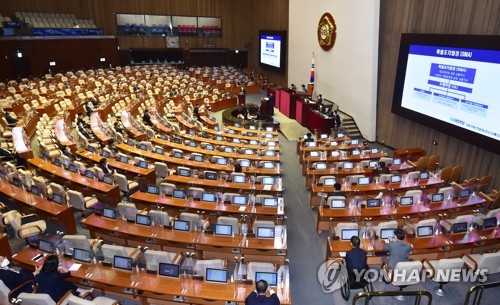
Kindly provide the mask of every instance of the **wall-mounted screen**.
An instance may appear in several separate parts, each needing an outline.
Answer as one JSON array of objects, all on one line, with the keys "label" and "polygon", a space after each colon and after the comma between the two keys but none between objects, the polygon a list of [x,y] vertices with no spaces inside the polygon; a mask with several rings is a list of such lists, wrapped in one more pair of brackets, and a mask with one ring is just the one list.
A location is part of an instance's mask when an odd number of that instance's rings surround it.
[{"label": "wall-mounted screen", "polygon": [[266,67],[284,72],[286,64],[286,40],[287,32],[283,31],[259,31],[259,61],[260,65]]}]

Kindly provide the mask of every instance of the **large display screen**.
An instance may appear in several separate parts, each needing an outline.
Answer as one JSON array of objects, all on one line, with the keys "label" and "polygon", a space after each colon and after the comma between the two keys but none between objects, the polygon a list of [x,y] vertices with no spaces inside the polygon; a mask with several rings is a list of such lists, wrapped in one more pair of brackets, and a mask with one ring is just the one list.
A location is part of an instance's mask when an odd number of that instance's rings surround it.
[{"label": "large display screen", "polygon": [[500,116],[500,86],[497,79],[500,74],[500,36],[433,35],[403,34],[401,42],[399,60],[394,95],[392,112],[410,119],[486,149],[497,152],[500,148],[500,125],[497,120]]},{"label": "large display screen", "polygon": [[284,71],[286,62],[285,59],[286,55],[286,32],[268,31],[260,31],[259,36],[259,61],[262,66],[266,66],[270,68],[279,70]]}]

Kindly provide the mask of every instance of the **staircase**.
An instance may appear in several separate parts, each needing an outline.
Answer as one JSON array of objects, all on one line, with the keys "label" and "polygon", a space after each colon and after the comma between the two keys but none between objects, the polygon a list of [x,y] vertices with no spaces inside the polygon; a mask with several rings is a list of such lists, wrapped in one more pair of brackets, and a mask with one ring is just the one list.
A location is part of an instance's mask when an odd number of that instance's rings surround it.
[{"label": "staircase", "polygon": [[348,137],[353,138],[357,138],[362,137],[362,135],[355,121],[352,117],[345,113],[340,111],[337,112],[341,115],[342,120],[342,124],[340,130],[341,131],[345,133]]}]

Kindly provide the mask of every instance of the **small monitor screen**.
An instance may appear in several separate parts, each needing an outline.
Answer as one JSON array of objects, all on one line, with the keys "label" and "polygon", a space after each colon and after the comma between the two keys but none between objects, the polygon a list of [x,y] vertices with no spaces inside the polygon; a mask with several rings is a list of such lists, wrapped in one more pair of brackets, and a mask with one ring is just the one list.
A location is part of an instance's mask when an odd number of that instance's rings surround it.
[{"label": "small monitor screen", "polygon": [[240,143],[241,142],[240,139],[236,138],[234,138],[233,141],[233,143]]},{"label": "small monitor screen", "polygon": [[266,133],[265,136],[265,138],[271,138],[274,136],[272,134]]},{"label": "small monitor screen", "polygon": [[73,251],[73,259],[77,261],[88,263],[91,261],[91,252],[88,250],[81,249],[77,248],[74,248]]},{"label": "small monitor screen", "polygon": [[245,149],[245,155],[253,155],[254,153],[255,152],[251,149]]},{"label": "small monitor screen", "polygon": [[215,229],[215,234],[218,235],[227,236],[231,236],[232,234],[232,226],[230,225],[216,224]]},{"label": "small monitor screen", "polygon": [[419,226],[417,229],[417,237],[424,237],[431,236],[433,233],[433,226]]},{"label": "small monitor screen", "polygon": [[264,166],[262,166],[266,169],[274,169],[275,166],[273,162],[264,162]]},{"label": "small monitor screen", "polygon": [[220,130],[219,127],[220,126],[215,126],[214,125],[213,130],[218,131]]},{"label": "small monitor screen", "polygon": [[103,152],[103,157],[108,158],[112,157],[111,156],[111,153],[109,151],[105,150]]},{"label": "small monitor screen", "polygon": [[232,181],[235,183],[245,183],[246,179],[247,178],[243,175],[234,175]]},{"label": "small monitor screen", "polygon": [[147,193],[152,194],[158,195],[159,193],[159,187],[156,185],[148,185],[147,188]]},{"label": "small monitor screen", "polygon": [[203,192],[201,197],[201,201],[208,202],[215,202],[216,200],[216,195],[213,193],[207,193]]},{"label": "small monitor screen", "polygon": [[400,205],[403,206],[409,206],[413,205],[413,196],[404,196],[406,197],[401,197],[400,200]]},{"label": "small monitor screen", "polygon": [[246,205],[247,203],[247,197],[245,196],[233,196],[232,199],[232,204],[239,205]]},{"label": "small monitor screen", "polygon": [[361,177],[359,178],[358,179],[358,185],[369,185],[370,183],[370,178],[368,177]]},{"label": "small monitor screen", "polygon": [[259,142],[256,140],[250,140],[250,145],[259,145]]},{"label": "small monitor screen", "polygon": [[254,125],[250,125],[248,126],[250,130],[256,130],[256,126]]},{"label": "small monitor screen", "polygon": [[369,163],[369,167],[372,168],[376,168],[378,166],[378,162],[376,161],[370,161]]},{"label": "small monitor screen", "polygon": [[164,152],[163,148],[157,147],[155,149],[155,153],[158,154],[163,155],[164,153]]},{"label": "small monitor screen", "polygon": [[465,189],[460,190],[459,194],[459,198],[469,198],[470,196],[470,189],[467,188]]},{"label": "small monitor screen", "polygon": [[173,142],[177,144],[181,144],[182,142],[183,141],[179,138],[175,137],[173,138]]},{"label": "small monitor screen", "polygon": [[336,141],[332,141],[331,143],[330,141],[330,146],[338,146],[338,142]]},{"label": "small monitor screen", "polygon": [[328,178],[324,179],[324,186],[334,186],[335,182],[336,184],[336,179],[334,178]]},{"label": "small monitor screen", "polygon": [[134,141],[132,139],[128,139],[127,141],[127,145],[132,146],[134,146]]},{"label": "small monitor screen", "polygon": [[393,160],[392,164],[395,165],[401,165],[402,162],[401,159],[397,158],[398,159],[393,159]]},{"label": "small monitor screen", "polygon": [[58,204],[62,205],[64,202],[64,198],[60,194],[54,193],[53,194],[52,201]]},{"label": "small monitor screen", "polygon": [[361,154],[360,150],[353,150],[352,153],[353,156],[359,156]]},{"label": "small monitor screen", "polygon": [[273,131],[273,127],[266,127],[265,130],[267,132],[272,132]]},{"label": "small monitor screen", "polygon": [[147,146],[144,144],[140,144],[139,149],[143,150],[147,150]]},{"label": "small monitor screen", "polygon": [[158,274],[161,276],[169,277],[174,278],[179,278],[180,272],[180,267],[178,264],[162,263],[160,261],[158,268]]},{"label": "small monitor screen", "polygon": [[358,229],[342,229],[341,234],[341,239],[344,240],[349,240],[354,236],[359,236],[359,234]]},{"label": "small monitor screen", "polygon": [[276,146],[276,142],[273,142],[271,141],[266,144],[270,147],[275,147]]},{"label": "small monitor screen", "polygon": [[205,179],[210,180],[217,180],[217,173],[215,172],[205,172]]},{"label": "small monitor screen", "polygon": [[203,162],[204,160],[204,159],[203,155],[194,155],[194,161],[199,162]]},{"label": "small monitor screen", "polygon": [[191,175],[191,171],[188,169],[180,169],[179,171],[179,175],[185,177],[190,177]]},{"label": "small monitor screen", "polygon": [[190,227],[190,225],[189,221],[178,220],[174,220],[173,228],[174,230],[185,231],[189,231]]},{"label": "small monitor screen", "polygon": [[103,178],[103,182],[111,185],[113,184],[113,180],[112,176],[104,176]]},{"label": "small monitor screen", "polygon": [[371,199],[367,199],[367,203],[366,204],[367,208],[373,208],[380,207],[381,205],[380,199],[372,198]]},{"label": "small monitor screen", "polygon": [[132,270],[132,258],[128,257],[121,256],[115,255],[114,257],[113,266],[118,269],[130,271]]},{"label": "small monitor screen", "polygon": [[270,156],[268,157],[275,156],[275,152],[271,150],[266,150],[265,152],[265,156]]},{"label": "small monitor screen", "polygon": [[185,192],[183,190],[179,189],[174,189],[172,195],[175,198],[184,199],[185,197]]},{"label": "small monitor screen", "polygon": [[89,170],[86,170],[84,175],[86,175],[84,176],[90,179],[94,179],[95,175],[93,171]]},{"label": "small monitor screen", "polygon": [[129,158],[125,156],[120,156],[119,162],[120,160],[120,162],[128,164],[129,160]]},{"label": "small monitor screen", "polygon": [[274,238],[275,233],[275,229],[274,228],[264,227],[258,227],[257,230],[257,237],[260,238]]},{"label": "small monitor screen", "polygon": [[75,164],[71,163],[68,165],[68,170],[71,172],[75,173],[77,172],[77,168]]},{"label": "small monitor screen", "polygon": [[240,127],[242,126],[238,123],[235,123],[234,126],[239,128]]},{"label": "small monitor screen", "polygon": [[339,138],[343,138],[345,135],[342,133],[338,133],[337,136]]},{"label": "small monitor screen", "polygon": [[140,214],[136,214],[136,224],[148,226],[151,226],[152,222],[151,220],[151,216],[147,215]]},{"label": "small monitor screen", "polygon": [[95,147],[91,145],[88,146],[88,151],[94,153],[95,151]]},{"label": "small monitor screen", "polygon": [[228,129],[228,133],[231,134],[235,134],[235,131],[230,129],[229,131]]},{"label": "small monitor screen", "polygon": [[38,196],[40,195],[41,191],[39,187],[35,185],[32,185],[30,189],[31,193]]},{"label": "small monitor screen", "polygon": [[162,140],[167,140],[167,138],[168,138],[166,134],[161,134],[160,137]]},{"label": "small monitor screen", "polygon": [[227,165],[227,159],[225,158],[218,158],[217,157],[216,164],[221,165]]},{"label": "small monitor screen", "polygon": [[340,152],[338,151],[332,151],[332,155],[333,157],[337,157],[340,156]]},{"label": "small monitor screen", "polygon": [[346,169],[352,169],[354,168],[354,164],[351,162],[344,162],[343,164],[343,168]]},{"label": "small monitor screen", "polygon": [[241,167],[248,167],[246,168],[250,167],[251,164],[249,160],[241,160],[239,164],[240,164]]},{"label": "small monitor screen", "polygon": [[224,150],[225,153],[232,153],[233,151],[234,150],[230,147],[225,147]]},{"label": "small monitor screen", "polygon": [[17,187],[20,187],[21,185],[21,180],[18,178],[17,177],[13,177],[12,180],[12,184]]},{"label": "small monitor screen", "polygon": [[189,135],[195,135],[195,131],[194,130],[190,130],[188,131]]},{"label": "small monitor screen", "polygon": [[207,268],[206,271],[206,281],[208,282],[223,283],[227,283],[227,270],[223,269],[219,269]]},{"label": "small monitor screen", "polygon": [[394,175],[392,176],[391,177],[391,181],[389,182],[394,183],[400,183],[401,181],[401,176],[399,175]]},{"label": "small monitor screen", "polygon": [[307,142],[307,147],[316,147],[317,145],[317,143],[315,142]]},{"label": "small monitor screen", "polygon": [[262,184],[265,185],[273,185],[275,181],[274,177],[263,177],[262,180]]},{"label": "small monitor screen", "polygon": [[143,160],[139,161],[139,165],[138,163],[139,167],[140,167],[144,169],[148,169],[148,162],[146,161],[141,161]]},{"label": "small monitor screen", "polygon": [[51,242],[46,240],[40,239],[39,242],[39,250],[41,250],[41,251],[53,254],[55,249],[54,246],[55,245]]},{"label": "small monitor screen", "polygon": [[174,152],[173,157],[176,158],[183,158],[183,153],[181,152],[176,152],[178,151]]},{"label": "small monitor screen", "polygon": [[317,163],[315,166],[317,170],[325,170],[327,168],[327,164],[325,163]]},{"label": "small monitor screen", "polygon": [[421,172],[420,175],[419,179],[422,180],[428,180],[429,178],[429,173],[427,172]]},{"label": "small monitor screen", "polygon": [[379,153],[379,149],[377,148],[372,148],[371,150],[371,154],[378,154]]},{"label": "small monitor screen", "polygon": [[189,144],[189,146],[194,148],[197,147],[197,143],[193,141],[190,141]]},{"label": "small monitor screen", "polygon": [[483,229],[487,229],[496,227],[498,222],[496,217],[491,217],[489,218],[485,218],[483,221]]},{"label": "small monitor screen", "polygon": [[380,232],[380,237],[381,239],[385,239],[392,238],[394,235],[394,228],[387,228],[385,229],[381,229]]},{"label": "small monitor screen", "polygon": [[264,198],[263,201],[263,206],[268,207],[277,207],[278,203],[278,198]]},{"label": "small monitor screen", "polygon": [[213,151],[214,150],[214,146],[211,144],[209,144],[205,146],[205,149],[208,150]]},{"label": "small monitor screen", "polygon": [[321,139],[325,139],[328,138],[328,134],[321,134],[320,137]]},{"label": "small monitor screen", "polygon": [[462,233],[467,231],[468,227],[468,223],[466,222],[460,222],[458,223],[454,223],[452,227],[452,233]]},{"label": "small monitor screen", "polygon": [[352,139],[351,142],[352,145],[358,145],[359,143],[359,139]]},{"label": "small monitor screen", "polygon": [[55,158],[57,159],[54,159],[54,165],[59,166],[59,168],[62,164],[59,158]]},{"label": "small monitor screen", "polygon": [[319,152],[317,151],[311,151],[310,153],[310,157],[318,157],[319,156]]},{"label": "small monitor screen", "polygon": [[345,208],[345,199],[334,199],[332,200],[331,201],[331,208]]},{"label": "small monitor screen", "polygon": [[116,219],[116,210],[109,208],[104,208],[103,211],[103,217],[111,219]]},{"label": "small monitor screen", "polygon": [[432,199],[430,200],[434,203],[438,202],[442,202],[444,199],[444,193],[435,193],[437,194],[432,194]]},{"label": "small monitor screen", "polygon": [[257,282],[261,280],[263,280],[267,282],[269,286],[277,286],[277,273],[275,272],[256,272],[255,275],[255,281]]},{"label": "small monitor screen", "polygon": [[216,136],[216,140],[218,141],[222,141],[225,139],[223,137],[219,135],[220,136]]}]

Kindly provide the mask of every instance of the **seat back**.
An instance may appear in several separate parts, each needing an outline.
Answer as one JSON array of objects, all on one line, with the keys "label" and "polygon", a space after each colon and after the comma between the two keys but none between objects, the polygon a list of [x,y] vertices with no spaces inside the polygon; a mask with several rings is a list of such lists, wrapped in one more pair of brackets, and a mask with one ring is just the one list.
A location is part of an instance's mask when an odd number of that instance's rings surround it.
[{"label": "seat back", "polygon": [[441,187],[443,188],[439,188],[438,193],[443,193],[445,199],[454,197],[453,196],[454,190],[452,187]]},{"label": "seat back", "polygon": [[24,293],[19,294],[18,299],[21,299],[23,305],[54,305],[56,304],[48,294],[38,293],[28,293],[22,292]]},{"label": "seat back", "polygon": [[160,192],[166,195],[171,195],[173,194],[173,190],[177,187],[174,184],[170,183],[161,183],[160,186]]},{"label": "seat back", "polygon": [[193,213],[190,213],[184,212],[179,215],[179,219],[185,221],[189,221],[190,223],[190,230],[195,230],[196,227],[201,225],[201,221],[202,221],[201,215]]},{"label": "seat back", "polygon": [[127,252],[127,251],[124,246],[117,245],[103,244],[101,248],[102,254],[106,262],[113,262],[113,259],[115,255],[121,256],[128,257]]},{"label": "seat back", "polygon": [[155,225],[164,226],[169,226],[170,224],[170,218],[168,213],[164,211],[158,210],[150,210],[148,213]]},{"label": "seat back", "polygon": [[69,201],[70,205],[76,209],[81,211],[85,211],[86,210],[86,206],[84,197],[83,196],[80,192],[71,190],[68,190],[67,195],[68,193]]},{"label": "seat back", "polygon": [[10,292],[10,289],[6,286],[2,280],[0,280],[0,304],[5,305],[11,304],[8,296]]},{"label": "seat back", "polygon": [[415,203],[419,201],[421,199],[422,195],[422,191],[420,190],[407,190],[404,196],[407,197],[412,196],[413,198],[413,202]]},{"label": "seat back", "polygon": [[129,191],[128,186],[128,182],[125,176],[121,174],[115,173],[114,172],[113,178],[114,176],[114,181],[118,184],[120,191],[125,192],[125,193]]},{"label": "seat back", "polygon": [[187,195],[190,196],[194,199],[201,199],[202,193],[206,191],[202,188],[196,187],[189,187],[187,191]]},{"label": "seat back", "polygon": [[395,220],[391,221],[388,221],[379,223],[376,227],[376,235],[380,237],[381,235],[381,230],[384,229],[397,229],[398,227],[398,222]]},{"label": "seat back", "polygon": [[419,261],[412,261],[408,262],[400,262],[395,266],[394,271],[394,277],[391,281],[393,285],[398,286],[403,286],[414,285],[420,283],[421,279],[420,273],[422,268],[422,263]]},{"label": "seat back", "polygon": [[177,253],[154,250],[149,250],[149,249],[144,252],[144,256],[146,263],[146,269],[149,270],[158,270],[158,264],[161,263],[173,263],[175,257],[176,257]]},{"label": "seat back", "polygon": [[275,228],[275,224],[273,221],[257,220],[253,223],[253,225],[252,229],[255,234],[257,233],[257,229],[260,227],[273,228]]},{"label": "seat back", "polygon": [[161,162],[156,162],[154,163],[156,176],[163,178],[167,177],[168,175],[168,167],[165,163]]},{"label": "seat back", "polygon": [[240,233],[240,228],[238,219],[235,217],[220,216],[217,220],[217,224],[227,225],[231,225],[232,227],[232,232],[236,235]]},{"label": "seat back", "polygon": [[449,282],[451,277],[449,275],[453,270],[462,269],[464,265],[464,261],[460,258],[450,258],[446,259],[440,259],[434,266],[435,270],[435,274],[431,277],[433,281],[438,282]]},{"label": "seat back", "polygon": [[247,279],[255,281],[255,278],[256,272],[276,272],[274,264],[265,262],[249,262],[247,266]]},{"label": "seat back", "polygon": [[206,275],[206,269],[209,268],[220,269],[224,269],[225,267],[225,261],[221,259],[212,259],[210,260],[198,260],[196,261],[194,271],[196,275],[199,275],[205,277]]},{"label": "seat back", "polygon": [[449,183],[453,182],[457,182],[457,184],[459,180],[463,171],[463,166],[457,166],[453,167],[448,183],[449,181]]},{"label": "seat back", "polygon": [[444,182],[444,184],[448,184],[450,181],[451,174],[452,172],[452,168],[450,167],[446,167],[441,170],[441,178]]},{"label": "seat back", "polygon": [[87,237],[83,235],[64,235],[62,239],[65,246],[65,251],[66,253],[70,253],[69,249],[72,248],[77,248],[90,251],[91,250],[90,245],[90,243]]},{"label": "seat back", "polygon": [[83,299],[74,295],[71,295],[68,300],[68,305],[96,305],[96,303],[94,301]]},{"label": "seat back", "polygon": [[119,215],[124,216],[128,220],[135,221],[136,215],[138,212],[138,210],[134,203],[125,202],[121,202],[117,204],[117,208]]},{"label": "seat back", "polygon": [[477,262],[478,264],[478,269],[485,270],[487,270],[487,274],[493,274],[500,273],[500,252],[495,252],[497,253],[487,253],[483,254]]}]

